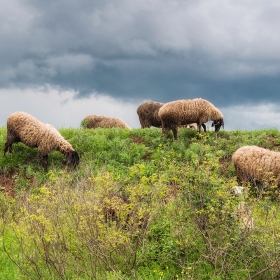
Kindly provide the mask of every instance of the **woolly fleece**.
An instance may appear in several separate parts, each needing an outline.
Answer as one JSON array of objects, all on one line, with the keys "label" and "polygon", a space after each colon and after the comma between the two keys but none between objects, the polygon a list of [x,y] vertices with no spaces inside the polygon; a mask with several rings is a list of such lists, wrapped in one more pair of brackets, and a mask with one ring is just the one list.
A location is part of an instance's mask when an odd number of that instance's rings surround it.
[{"label": "woolly fleece", "polygon": [[24,112],[15,112],[8,117],[7,122],[7,142],[10,143],[17,142],[21,142],[30,147],[37,147],[40,155],[46,155],[50,152],[57,150],[65,154],[66,154],[74,150],[70,143],[67,142],[61,135],[52,125],[43,123],[38,120],[29,114]]},{"label": "woolly fleece", "polygon": [[213,104],[206,100],[199,98],[195,99],[190,99],[173,101],[165,104],[161,107],[158,114],[162,122],[162,129],[163,133],[167,133],[170,129],[173,131],[175,139],[177,138],[178,127],[194,123],[198,124],[198,131],[200,131],[200,127],[205,123],[211,120],[222,120],[223,125],[223,116],[219,109],[216,108]]},{"label": "woolly fleece", "polygon": [[151,127],[152,126],[157,127],[161,127],[161,120],[158,115],[158,112],[160,108],[165,104],[160,102],[146,101],[148,102],[144,102],[138,106],[137,111],[137,112],[141,126],[141,128]]},{"label": "woolly fleece", "polygon": [[120,119],[111,117],[92,115],[88,115],[90,116],[85,117],[83,121],[81,122],[85,124],[86,128],[112,128],[117,127],[127,129],[131,129],[127,124]]},{"label": "woolly fleece", "polygon": [[276,152],[256,146],[243,146],[235,151],[232,156],[232,160],[234,164],[236,171],[237,178],[241,181],[247,181],[256,180],[262,183],[267,180],[269,181],[273,175],[276,179],[277,186],[280,186],[280,152]]}]

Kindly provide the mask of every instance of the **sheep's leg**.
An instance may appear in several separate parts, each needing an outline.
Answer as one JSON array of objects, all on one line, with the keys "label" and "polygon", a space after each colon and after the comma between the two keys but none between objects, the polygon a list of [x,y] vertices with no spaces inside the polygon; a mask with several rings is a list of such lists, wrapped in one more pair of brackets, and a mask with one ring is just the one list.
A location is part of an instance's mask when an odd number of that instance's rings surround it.
[{"label": "sheep's leg", "polygon": [[162,136],[161,134],[162,138],[164,135],[168,135],[167,134],[170,130],[171,129],[167,126],[166,126],[164,122],[162,120]]},{"label": "sheep's leg", "polygon": [[7,141],[5,142],[4,151],[4,156],[8,150],[11,154],[12,152],[12,147],[13,143],[18,142],[20,142],[20,138],[16,136],[11,133],[8,132],[7,137]]},{"label": "sheep's leg", "polygon": [[239,167],[234,164],[236,172],[236,180],[238,184],[238,185],[242,185],[243,183],[244,182],[248,180],[246,180],[247,176],[248,175],[244,174],[244,173]]},{"label": "sheep's leg", "polygon": [[9,149],[10,154],[11,152],[12,154],[12,143],[6,142],[4,148],[4,156]]},{"label": "sheep's leg", "polygon": [[197,124],[197,130],[200,134],[201,130],[201,125],[203,128],[204,132],[206,132],[206,126],[203,122],[203,124],[199,125],[201,124]]},{"label": "sheep's leg", "polygon": [[172,130],[174,137],[175,140],[178,140],[178,128],[176,127],[172,127]]},{"label": "sheep's leg", "polygon": [[203,128],[205,133],[206,131],[206,125],[204,123],[201,125]]},{"label": "sheep's leg", "polygon": [[48,162],[48,155],[40,155],[41,161],[40,159],[40,164],[41,164],[45,172],[47,172]]}]

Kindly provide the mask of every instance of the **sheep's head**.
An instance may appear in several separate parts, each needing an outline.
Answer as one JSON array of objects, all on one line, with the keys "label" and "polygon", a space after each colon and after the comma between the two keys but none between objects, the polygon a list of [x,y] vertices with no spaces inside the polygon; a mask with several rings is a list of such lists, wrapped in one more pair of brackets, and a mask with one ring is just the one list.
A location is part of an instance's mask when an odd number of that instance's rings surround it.
[{"label": "sheep's head", "polygon": [[73,166],[74,167],[78,165],[80,160],[79,157],[78,153],[75,151],[71,151],[67,153],[66,156],[66,163]]},{"label": "sheep's head", "polygon": [[220,130],[221,126],[224,128],[224,120],[222,119],[217,119],[219,120],[214,120],[212,124],[212,127],[215,126],[215,132],[218,132]]}]

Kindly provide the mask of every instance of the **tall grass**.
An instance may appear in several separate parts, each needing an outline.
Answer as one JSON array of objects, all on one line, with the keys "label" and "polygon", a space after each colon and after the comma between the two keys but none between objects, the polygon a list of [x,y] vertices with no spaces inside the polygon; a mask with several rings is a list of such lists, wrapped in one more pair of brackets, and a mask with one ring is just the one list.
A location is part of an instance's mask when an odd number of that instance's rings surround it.
[{"label": "tall grass", "polygon": [[[237,211],[241,199],[231,194],[232,187],[237,185],[234,168],[231,162],[231,155],[239,147],[245,145],[257,145],[278,151],[280,133],[275,129],[252,131],[222,131],[217,134],[210,132],[198,134],[193,130],[181,129],[179,133],[179,141],[173,141],[172,136],[162,137],[160,129],[135,129],[131,130],[113,129],[60,129],[62,134],[81,155],[80,165],[74,171],[63,164],[63,155],[57,152],[49,154],[49,170],[46,174],[38,164],[37,151],[20,143],[16,144],[12,155],[0,156],[1,175],[13,172],[15,198],[0,194],[0,214],[1,237],[0,264],[6,268],[0,271],[0,279],[272,279],[276,279],[280,274],[279,260],[280,246],[279,202],[277,189],[273,191],[275,196],[265,195],[261,197],[250,191],[245,201],[254,219],[254,229],[242,226]],[[6,128],[0,128],[0,144],[4,147]]]}]

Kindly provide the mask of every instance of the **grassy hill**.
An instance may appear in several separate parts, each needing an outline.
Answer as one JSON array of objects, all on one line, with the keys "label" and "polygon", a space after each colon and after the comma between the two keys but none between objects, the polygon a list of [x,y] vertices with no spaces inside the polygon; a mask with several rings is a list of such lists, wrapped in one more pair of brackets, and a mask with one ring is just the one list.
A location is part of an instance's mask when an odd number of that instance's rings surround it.
[{"label": "grassy hill", "polygon": [[[278,279],[280,275],[279,259],[280,250],[279,196],[277,187],[272,185],[266,188],[259,189],[245,185],[246,196],[244,201],[231,193],[232,187],[237,185],[234,168],[231,162],[231,155],[238,148],[245,145],[256,145],[278,151],[280,143],[280,132],[275,129],[251,131],[221,131],[217,134],[210,132],[198,134],[194,130],[180,129],[178,141],[173,141],[171,134],[166,138],[161,136],[161,129],[135,129],[131,130],[113,129],[102,129],[90,130],[69,128],[60,130],[61,134],[70,142],[80,155],[80,165],[74,170],[63,164],[63,154],[53,151],[49,156],[49,171],[45,173],[38,163],[37,150],[29,148],[21,143],[15,144],[13,155],[0,156],[0,227],[1,231],[0,264],[0,279],[190,279]],[[243,202],[254,219],[254,228],[245,227],[238,215],[238,205]],[[0,128],[0,147],[4,147],[6,136],[6,127]]]}]

